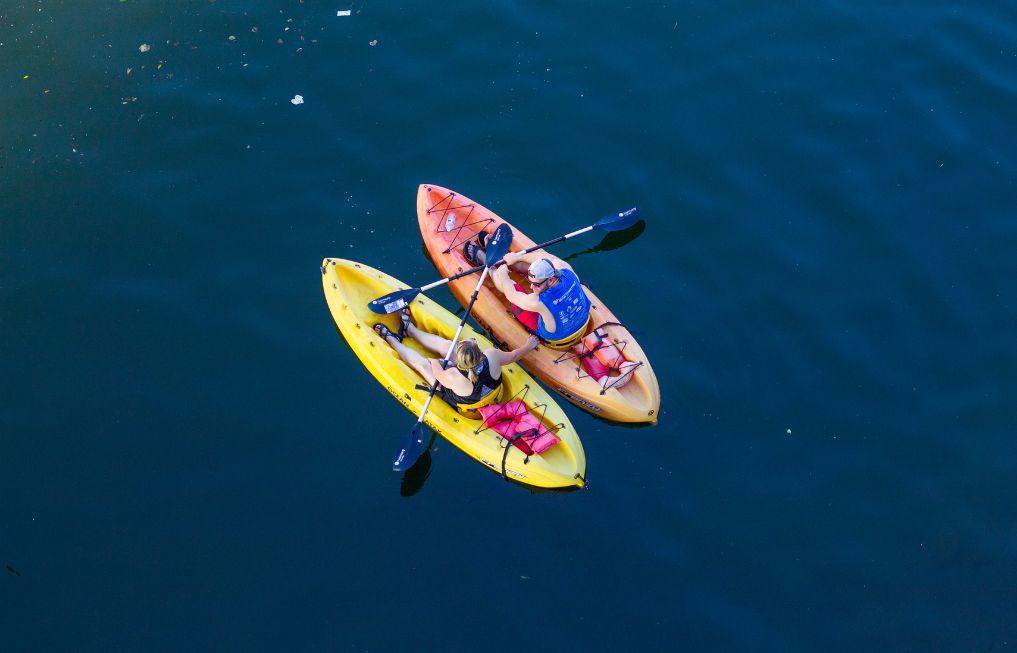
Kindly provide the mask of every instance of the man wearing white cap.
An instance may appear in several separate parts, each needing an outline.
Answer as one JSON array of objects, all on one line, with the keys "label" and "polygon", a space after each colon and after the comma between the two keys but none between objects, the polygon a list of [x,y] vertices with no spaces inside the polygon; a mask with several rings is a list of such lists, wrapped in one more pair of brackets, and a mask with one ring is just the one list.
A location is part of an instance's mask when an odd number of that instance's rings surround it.
[{"label": "man wearing white cap", "polygon": [[[493,271],[492,278],[496,286],[510,302],[520,309],[516,317],[540,338],[543,343],[554,349],[566,349],[572,346],[584,335],[590,315],[590,302],[577,276],[569,265],[561,261],[560,267],[556,269],[549,259],[540,257],[538,253],[523,254],[510,252],[504,256],[505,266],[499,266]],[[527,292],[510,278],[508,268],[513,265],[518,269],[526,264],[526,276],[532,292]]]}]

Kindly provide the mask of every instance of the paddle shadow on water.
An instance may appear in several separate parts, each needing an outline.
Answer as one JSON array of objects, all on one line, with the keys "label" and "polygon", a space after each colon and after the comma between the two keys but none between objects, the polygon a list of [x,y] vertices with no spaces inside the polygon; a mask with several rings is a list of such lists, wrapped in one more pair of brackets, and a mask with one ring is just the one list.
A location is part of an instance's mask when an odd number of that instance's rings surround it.
[{"label": "paddle shadow on water", "polygon": [[645,231],[646,225],[646,221],[641,219],[630,227],[619,231],[609,233],[597,244],[590,248],[565,256],[562,260],[569,262],[581,256],[589,254],[611,251],[622,247],[630,243],[640,236]]},{"label": "paddle shadow on water", "polygon": [[436,436],[433,430],[430,440],[424,452],[421,456],[402,476],[400,487],[400,495],[404,497],[411,497],[418,493],[423,487],[430,475],[432,464],[431,450],[433,446]]}]

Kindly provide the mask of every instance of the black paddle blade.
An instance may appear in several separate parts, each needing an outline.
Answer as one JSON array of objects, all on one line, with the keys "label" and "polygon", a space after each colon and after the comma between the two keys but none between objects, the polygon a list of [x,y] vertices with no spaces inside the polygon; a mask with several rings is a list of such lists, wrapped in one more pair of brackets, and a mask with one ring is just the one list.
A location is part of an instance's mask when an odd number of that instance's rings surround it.
[{"label": "black paddle blade", "polygon": [[368,303],[369,310],[379,314],[390,314],[398,311],[409,304],[420,292],[418,288],[409,289],[396,291],[375,299]]},{"label": "black paddle blade", "polygon": [[636,223],[640,219],[641,211],[637,206],[623,211],[605,216],[592,225],[596,228],[606,231],[615,231],[627,228]]},{"label": "black paddle blade", "polygon": [[511,228],[507,223],[502,223],[495,231],[493,235],[487,239],[484,250],[485,258],[485,266],[490,268],[496,265],[504,256],[507,253],[513,238],[513,233]]},{"label": "black paddle blade", "polygon": [[427,448],[432,436],[422,422],[417,421],[404,438],[402,445],[393,462],[393,471],[401,472],[411,468],[421,455]]}]

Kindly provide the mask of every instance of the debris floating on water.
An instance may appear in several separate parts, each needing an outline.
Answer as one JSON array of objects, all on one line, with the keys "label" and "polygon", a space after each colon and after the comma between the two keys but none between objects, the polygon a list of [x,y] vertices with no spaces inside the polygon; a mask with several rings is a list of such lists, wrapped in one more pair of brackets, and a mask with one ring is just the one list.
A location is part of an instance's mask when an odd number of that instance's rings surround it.
[{"label": "debris floating on water", "polygon": [[377,45],[378,43],[378,39],[372,39],[369,43],[369,45],[373,47]]},{"label": "debris floating on water", "polygon": [[304,103],[304,99],[303,96],[298,94],[293,97],[290,101],[293,105],[299,105]]},{"label": "debris floating on water", "polygon": [[350,16],[351,14],[351,10],[340,10],[336,13],[337,17],[341,17]]},{"label": "debris floating on water", "polygon": [[146,53],[150,51],[151,47],[148,43],[144,43],[139,46],[138,50],[142,53]]},{"label": "debris floating on water", "polygon": [[237,40],[235,35],[230,35],[228,38],[228,40],[232,42]]}]

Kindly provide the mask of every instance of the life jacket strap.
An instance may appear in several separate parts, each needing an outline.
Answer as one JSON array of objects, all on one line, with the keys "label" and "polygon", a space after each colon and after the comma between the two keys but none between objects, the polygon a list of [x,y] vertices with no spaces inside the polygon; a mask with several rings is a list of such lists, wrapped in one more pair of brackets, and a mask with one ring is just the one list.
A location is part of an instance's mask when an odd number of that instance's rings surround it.
[{"label": "life jacket strap", "polygon": [[[509,452],[513,447],[513,443],[520,438],[527,436],[535,435],[539,433],[538,429],[535,428],[524,431],[518,432],[507,439],[504,449],[501,468],[501,474],[505,480],[508,480],[507,471],[507,457]],[[529,455],[524,454],[524,459],[523,464],[528,464],[529,460]]]}]

